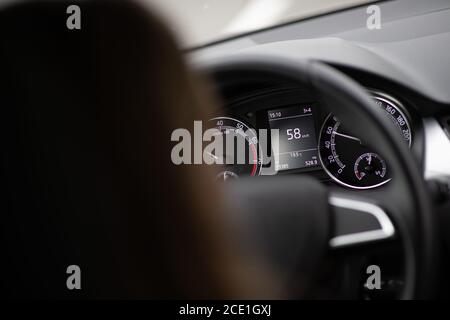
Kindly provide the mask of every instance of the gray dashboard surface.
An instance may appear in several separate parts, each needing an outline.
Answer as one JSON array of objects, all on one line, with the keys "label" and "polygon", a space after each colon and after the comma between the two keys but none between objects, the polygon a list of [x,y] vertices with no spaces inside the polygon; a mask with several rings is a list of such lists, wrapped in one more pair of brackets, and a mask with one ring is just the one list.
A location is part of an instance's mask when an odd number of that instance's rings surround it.
[{"label": "gray dashboard surface", "polygon": [[236,55],[272,55],[294,59],[317,59],[366,71],[389,79],[414,90],[435,101],[450,105],[450,0],[396,0],[380,2],[382,28],[378,30],[370,30],[365,26],[368,15],[365,6],[321,16],[219,43],[192,51],[191,56],[193,63],[202,66],[214,61]]}]

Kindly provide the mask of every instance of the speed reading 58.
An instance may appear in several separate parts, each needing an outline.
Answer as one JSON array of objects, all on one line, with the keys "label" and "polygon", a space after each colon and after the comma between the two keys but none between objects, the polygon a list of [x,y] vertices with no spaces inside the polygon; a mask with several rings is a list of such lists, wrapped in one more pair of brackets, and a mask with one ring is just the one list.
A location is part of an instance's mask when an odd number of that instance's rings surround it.
[{"label": "speed reading 58", "polygon": [[292,129],[287,129],[286,132],[288,139],[288,141],[295,139],[297,140],[302,138],[300,129],[299,128],[296,128]]}]

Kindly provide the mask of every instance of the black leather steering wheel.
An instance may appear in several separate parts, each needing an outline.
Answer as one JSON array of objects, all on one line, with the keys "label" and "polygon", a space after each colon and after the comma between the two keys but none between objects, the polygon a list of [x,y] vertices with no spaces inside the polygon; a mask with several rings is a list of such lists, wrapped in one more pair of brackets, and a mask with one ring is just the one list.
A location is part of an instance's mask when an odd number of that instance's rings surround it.
[{"label": "black leather steering wheel", "polygon": [[396,237],[401,240],[405,261],[404,279],[405,285],[400,297],[404,299],[421,298],[430,298],[433,293],[437,253],[436,234],[429,196],[418,163],[391,123],[386,122],[381,110],[374,103],[363,87],[334,68],[319,61],[292,61],[275,56],[254,56],[242,55],[207,63],[206,71],[214,76],[219,86],[224,83],[236,82],[244,84],[248,81],[274,80],[287,81],[294,85],[313,91],[319,102],[328,106],[342,122],[352,124],[352,132],[368,143],[375,142],[377,150],[382,150],[383,156],[390,166],[393,179],[385,186],[359,195],[341,188],[329,188],[315,180],[294,175],[265,177],[254,179],[239,179],[228,191],[234,202],[245,208],[232,215],[231,220],[240,232],[252,246],[260,248],[285,275],[301,270],[306,274],[315,268],[320,260],[332,249],[356,244],[361,246],[370,243],[374,245],[384,239]]}]

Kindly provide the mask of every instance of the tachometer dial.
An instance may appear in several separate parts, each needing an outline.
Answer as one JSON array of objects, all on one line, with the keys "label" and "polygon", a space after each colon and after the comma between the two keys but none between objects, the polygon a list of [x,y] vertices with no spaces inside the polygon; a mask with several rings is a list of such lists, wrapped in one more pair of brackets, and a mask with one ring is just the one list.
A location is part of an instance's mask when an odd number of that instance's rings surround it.
[{"label": "tachometer dial", "polygon": [[222,149],[211,152],[206,152],[206,155],[211,157],[212,161],[221,167],[220,172],[216,178],[223,181],[236,179],[242,176],[258,176],[261,168],[260,153],[256,132],[244,123],[236,119],[227,117],[220,117],[209,120],[210,127],[217,129],[217,135],[215,138],[222,140]]}]

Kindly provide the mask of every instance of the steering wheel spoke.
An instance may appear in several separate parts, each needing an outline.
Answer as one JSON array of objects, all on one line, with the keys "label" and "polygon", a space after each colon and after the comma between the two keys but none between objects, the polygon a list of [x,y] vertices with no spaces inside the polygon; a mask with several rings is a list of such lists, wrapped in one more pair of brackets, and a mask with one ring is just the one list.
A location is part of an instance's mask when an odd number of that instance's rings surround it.
[{"label": "steering wheel spoke", "polygon": [[332,234],[328,244],[332,248],[339,248],[360,245],[394,238],[396,234],[395,228],[386,210],[369,199],[341,194],[335,193],[331,193],[328,200],[331,208]]}]

